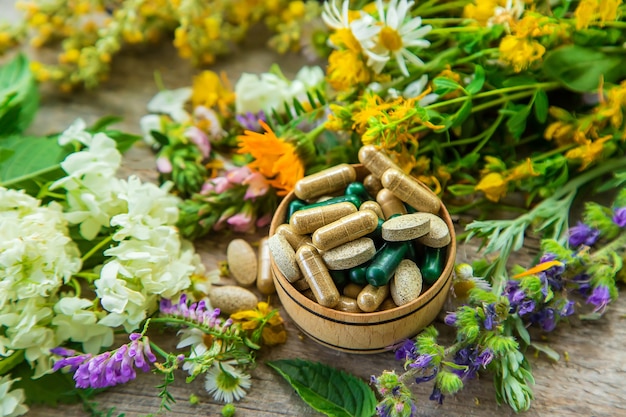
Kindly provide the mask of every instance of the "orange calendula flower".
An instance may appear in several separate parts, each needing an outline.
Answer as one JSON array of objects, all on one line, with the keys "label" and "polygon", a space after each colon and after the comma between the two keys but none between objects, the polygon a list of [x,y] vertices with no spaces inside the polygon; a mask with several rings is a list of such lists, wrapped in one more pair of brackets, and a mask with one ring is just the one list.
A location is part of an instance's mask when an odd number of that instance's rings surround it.
[{"label": "orange calendula flower", "polygon": [[247,310],[234,313],[230,316],[232,320],[241,324],[242,329],[252,331],[254,331],[262,327],[261,338],[264,344],[270,346],[286,342],[287,334],[284,327],[283,320],[278,311],[274,309],[266,302],[259,302],[255,310]]},{"label": "orange calendula flower", "polygon": [[239,153],[249,153],[255,160],[247,165],[252,169],[257,171],[267,178],[270,185],[275,188],[279,196],[284,196],[294,188],[296,182],[304,176],[304,166],[296,151],[295,146],[278,137],[265,122],[259,121],[266,133],[259,133],[246,130],[244,135],[238,137],[240,142],[239,147]]},{"label": "orange calendula flower", "polygon": [[492,172],[483,177],[479,183],[475,187],[475,191],[482,191],[485,195],[487,199],[494,202],[498,202],[501,198],[505,196],[507,191],[507,182],[503,176],[499,173]]}]

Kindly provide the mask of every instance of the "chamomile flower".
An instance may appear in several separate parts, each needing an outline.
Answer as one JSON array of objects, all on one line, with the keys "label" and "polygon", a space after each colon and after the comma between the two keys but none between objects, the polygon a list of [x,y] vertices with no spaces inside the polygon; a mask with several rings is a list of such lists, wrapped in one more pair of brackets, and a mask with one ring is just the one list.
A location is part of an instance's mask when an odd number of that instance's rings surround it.
[{"label": "chamomile flower", "polygon": [[336,0],[324,3],[324,9],[322,13],[322,18],[326,25],[336,31],[329,37],[329,41],[330,46],[340,49],[344,48],[356,53],[361,51],[364,44],[371,44],[380,31],[380,27],[376,25],[374,18],[368,14],[361,11],[355,11],[349,10],[349,0],[344,0],[340,11]]},{"label": "chamomile flower", "polygon": [[385,10],[383,0],[376,0],[381,27],[377,42],[365,42],[363,46],[368,57],[368,64],[376,73],[380,73],[389,60],[393,57],[396,61],[401,71],[405,76],[409,76],[406,60],[417,66],[421,66],[425,63],[416,55],[408,49],[413,47],[426,48],[430,46],[430,42],[424,38],[432,29],[431,25],[422,26],[421,16],[406,20],[408,13],[414,2],[405,0],[391,0]]},{"label": "chamomile flower", "polygon": [[219,362],[214,364],[212,368],[206,373],[205,388],[209,394],[211,394],[216,401],[222,401],[227,403],[231,403],[239,400],[246,395],[246,390],[250,388],[251,384],[251,377],[230,364],[225,362]]}]

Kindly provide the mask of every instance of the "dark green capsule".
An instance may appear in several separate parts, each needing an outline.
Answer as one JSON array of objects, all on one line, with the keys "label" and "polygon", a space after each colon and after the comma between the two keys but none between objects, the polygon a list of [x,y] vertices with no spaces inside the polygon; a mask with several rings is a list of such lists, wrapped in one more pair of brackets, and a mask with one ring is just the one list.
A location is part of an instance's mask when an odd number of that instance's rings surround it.
[{"label": "dark green capsule", "polygon": [[420,268],[424,282],[431,285],[440,277],[445,263],[445,258],[447,251],[447,247],[437,248],[425,247],[423,259]]},{"label": "dark green capsule", "polygon": [[366,278],[368,283],[374,286],[382,286],[388,283],[392,277],[398,265],[404,258],[408,250],[408,242],[387,242],[387,244],[376,254],[366,272]]},{"label": "dark green capsule", "polygon": [[415,248],[414,243],[416,241],[408,241],[407,244],[408,248],[407,249],[406,259],[407,259],[411,260],[417,264],[417,258],[418,260],[417,252]]},{"label": "dark green capsule", "polygon": [[359,197],[362,201],[370,200],[374,199],[370,196],[362,182],[352,182],[346,186],[345,193],[347,195],[355,195]]},{"label": "dark green capsule", "polygon": [[343,195],[335,197],[320,202],[306,205],[299,209],[306,209],[325,206],[339,203],[344,202],[349,202],[355,205],[357,209],[361,206],[362,201],[358,196],[354,195]]},{"label": "dark green capsule", "polygon": [[410,205],[405,203],[404,205],[406,209],[408,214],[416,213],[419,211],[414,208],[414,207]]},{"label": "dark green capsule", "polygon": [[348,281],[347,270],[329,270],[330,275],[338,289],[341,289],[347,285]]},{"label": "dark green capsule", "polygon": [[379,218],[378,223],[376,229],[366,236],[373,240],[377,249],[378,248],[384,243],[384,241],[382,237],[382,225],[384,222],[384,220]]},{"label": "dark green capsule", "polygon": [[371,262],[366,263],[352,268],[348,271],[348,275],[350,282],[363,286],[367,284],[366,273],[367,268]]},{"label": "dark green capsule", "polygon": [[307,205],[308,204],[304,201],[299,199],[295,199],[289,203],[286,222],[288,224],[292,214],[301,209]]}]

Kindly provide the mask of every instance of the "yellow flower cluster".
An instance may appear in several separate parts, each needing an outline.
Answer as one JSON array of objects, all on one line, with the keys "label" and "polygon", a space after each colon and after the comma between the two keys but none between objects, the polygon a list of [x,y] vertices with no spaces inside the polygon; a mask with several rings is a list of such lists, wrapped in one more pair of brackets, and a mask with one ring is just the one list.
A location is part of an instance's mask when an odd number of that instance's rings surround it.
[{"label": "yellow flower cluster", "polygon": [[259,302],[255,310],[249,310],[233,313],[230,317],[234,322],[241,323],[242,329],[248,331],[254,331],[263,326],[261,333],[261,339],[264,345],[270,346],[285,343],[287,338],[283,320],[278,311],[273,309],[267,302]]},{"label": "yellow flower cluster", "polygon": [[[510,169],[499,172],[493,172],[488,168],[483,171],[483,176],[479,182],[475,187],[475,191],[482,191],[487,199],[496,203],[505,196],[507,192],[509,184],[515,181],[520,181],[540,174],[533,168],[532,160],[528,157],[524,162]],[[489,164],[496,165],[503,165],[503,163],[494,157],[486,156],[485,158]]]},{"label": "yellow flower cluster", "polygon": [[581,0],[578,5],[574,13],[576,21],[576,30],[584,29],[596,24],[601,27],[607,22],[616,20],[619,16],[619,6],[624,2],[621,0]]}]

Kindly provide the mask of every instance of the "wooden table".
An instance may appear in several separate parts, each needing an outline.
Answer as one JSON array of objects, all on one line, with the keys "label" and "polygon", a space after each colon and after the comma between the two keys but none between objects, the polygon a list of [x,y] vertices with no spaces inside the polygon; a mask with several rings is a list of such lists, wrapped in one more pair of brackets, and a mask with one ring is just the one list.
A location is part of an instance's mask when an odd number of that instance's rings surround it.
[{"label": "wooden table", "polygon": [[[570,358],[556,363],[543,356],[531,359],[536,382],[534,403],[526,416],[613,416],[626,415],[626,404],[623,400],[626,371],[626,328],[622,322],[626,309],[626,296],[612,305],[607,315],[598,322],[564,324],[546,340],[556,351]],[[62,130],[79,117],[90,123],[105,115],[120,115],[125,120],[114,127],[139,134],[139,118],[146,113],[146,104],[157,91],[153,75],[158,69],[167,88],[176,88],[190,85],[195,69],[186,61],[179,59],[171,45],[160,44],[149,49],[142,48],[126,51],[114,60],[111,80],[94,91],[86,91],[65,95],[48,86],[42,86],[42,107],[28,133],[45,134]],[[338,352],[321,346],[300,333],[283,311],[289,336],[287,344],[260,351],[258,366],[252,373],[253,383],[246,397],[236,404],[238,417],[301,416],[321,416],[307,406],[279,375],[265,365],[265,361],[288,358],[300,358],[320,361],[352,373],[366,380],[386,370],[402,371],[392,352],[364,356]],[[509,406],[497,406],[491,376],[468,382],[466,389],[456,396],[447,398],[441,407],[428,399],[433,386],[428,383],[414,386],[419,416],[471,416],[514,415]],[[264,36],[255,36],[233,55],[221,59],[212,69],[218,71],[224,70],[234,83],[242,72],[266,72],[274,61],[279,63],[287,76],[293,75],[304,63],[303,58],[294,56],[281,57],[264,48]],[[159,403],[155,386],[160,383],[160,377],[152,374],[143,374],[127,385],[115,387],[95,397],[102,408],[115,407],[115,414],[124,413],[128,417],[141,416],[157,412]],[[223,405],[215,403],[203,388],[203,377],[190,384],[184,384],[184,375],[181,371],[171,389],[177,402],[165,416],[218,416]],[[150,150],[140,142],[124,156],[124,176],[135,172],[145,180],[155,180],[154,158]],[[224,260],[228,241],[219,235],[197,241],[197,247],[208,269],[215,268],[218,261]],[[79,404],[54,409],[37,406],[31,407],[31,417],[60,416],[69,417],[86,415]],[[536,251],[536,242],[530,242],[516,257],[517,262],[526,266]],[[458,261],[476,259],[476,245],[459,244]],[[0,18],[16,15],[12,7],[13,0],[0,0]],[[28,55],[43,59],[53,59],[52,52],[27,50]],[[167,347],[173,347],[177,341],[173,333],[158,340]],[[191,393],[199,397],[200,403],[192,406],[188,400]],[[439,322],[438,326],[445,334],[446,328]],[[254,240],[260,238],[258,234],[247,238]],[[275,297],[272,304],[280,305]]]}]

